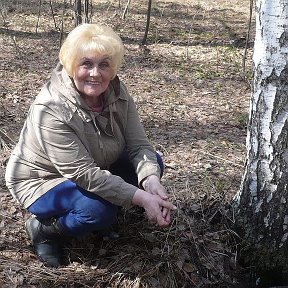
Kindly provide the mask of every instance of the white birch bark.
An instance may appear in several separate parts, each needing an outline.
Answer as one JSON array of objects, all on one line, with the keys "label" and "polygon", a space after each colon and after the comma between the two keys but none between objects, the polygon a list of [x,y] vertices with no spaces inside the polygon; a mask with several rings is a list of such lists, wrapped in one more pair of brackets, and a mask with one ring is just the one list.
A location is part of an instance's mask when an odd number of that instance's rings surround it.
[{"label": "white birch bark", "polygon": [[[237,221],[242,227],[244,239],[253,245],[256,254],[255,258],[263,262],[266,257],[273,255],[273,259],[261,264],[274,266],[273,261],[278,261],[284,254],[274,257],[280,248],[287,245],[288,233],[288,191],[287,187],[288,181],[288,125],[287,121],[288,113],[288,0],[257,0],[256,7],[256,34],[253,59],[254,65],[254,82],[250,108],[250,117],[247,140],[247,160],[241,188],[233,201],[236,209]],[[258,249],[262,249],[260,255]]]}]

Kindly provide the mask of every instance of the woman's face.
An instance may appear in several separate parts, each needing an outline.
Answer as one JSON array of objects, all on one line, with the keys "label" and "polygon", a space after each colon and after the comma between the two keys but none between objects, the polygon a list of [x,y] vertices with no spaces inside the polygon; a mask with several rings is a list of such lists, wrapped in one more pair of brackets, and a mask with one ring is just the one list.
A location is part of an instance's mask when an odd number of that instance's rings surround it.
[{"label": "woman's face", "polygon": [[111,64],[112,64],[111,59],[107,56],[100,56],[96,57],[91,56],[87,56],[80,59],[79,63],[76,67],[73,79],[77,89],[87,97],[97,97],[101,95],[107,88],[111,79],[114,75],[114,71]]}]

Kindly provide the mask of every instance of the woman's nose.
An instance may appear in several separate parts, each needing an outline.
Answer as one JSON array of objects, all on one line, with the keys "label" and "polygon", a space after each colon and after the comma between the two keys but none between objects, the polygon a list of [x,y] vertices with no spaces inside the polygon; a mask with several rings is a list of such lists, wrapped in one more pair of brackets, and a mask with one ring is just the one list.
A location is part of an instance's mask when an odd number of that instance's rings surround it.
[{"label": "woman's nose", "polygon": [[90,75],[93,76],[97,76],[99,73],[98,67],[97,66],[93,66],[93,67],[90,71]]}]

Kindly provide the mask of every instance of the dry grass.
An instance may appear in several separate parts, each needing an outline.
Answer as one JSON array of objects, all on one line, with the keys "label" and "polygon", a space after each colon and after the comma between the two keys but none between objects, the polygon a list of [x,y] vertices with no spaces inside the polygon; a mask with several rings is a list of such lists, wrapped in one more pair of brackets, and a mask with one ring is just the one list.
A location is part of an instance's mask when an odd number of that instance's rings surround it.
[{"label": "dry grass", "polygon": [[250,93],[249,79],[251,74],[251,44],[248,49],[247,69],[244,74],[242,68],[249,9],[249,1],[231,5],[231,1],[154,1],[148,42],[145,47],[138,46],[144,34],[146,6],[145,1],[132,1],[125,20],[121,19],[122,14],[117,1],[95,1],[93,11],[93,21],[98,21],[111,25],[120,33],[126,48],[125,63],[120,73],[137,103],[147,134],[157,149],[162,152],[167,167],[163,181],[173,201],[179,207],[173,218],[173,223],[169,229],[160,230],[148,224],[141,210],[135,209],[120,212],[118,227],[121,237],[114,241],[105,241],[95,234],[70,242],[66,251],[67,266],[56,270],[43,267],[34,256],[23,228],[27,213],[19,208],[8,192],[3,178],[6,161],[19,133],[29,106],[56,64],[60,38],[59,29],[63,18],[65,35],[73,26],[73,13],[68,1],[52,1],[56,28],[53,19],[48,1],[43,1],[38,18],[38,0],[11,1],[2,0],[0,51],[1,67],[0,84],[1,89],[0,102],[1,175],[0,182],[1,211],[0,219],[0,287],[206,287],[234,287],[239,281],[239,268],[237,264],[237,235],[231,230],[233,220],[226,215],[225,208],[239,187],[244,164],[245,152],[246,124]]}]

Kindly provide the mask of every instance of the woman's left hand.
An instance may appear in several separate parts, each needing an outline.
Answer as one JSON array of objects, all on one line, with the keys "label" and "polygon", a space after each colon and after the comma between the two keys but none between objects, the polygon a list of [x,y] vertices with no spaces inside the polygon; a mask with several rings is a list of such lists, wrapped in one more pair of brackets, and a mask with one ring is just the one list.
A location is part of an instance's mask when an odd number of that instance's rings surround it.
[{"label": "woman's left hand", "polygon": [[166,194],[166,190],[160,182],[160,179],[155,175],[151,175],[144,179],[142,185],[145,191],[153,195],[157,195],[160,196],[161,199],[166,200],[168,199],[168,195]]},{"label": "woman's left hand", "polygon": [[[166,190],[162,184],[160,183],[160,179],[155,175],[150,175],[143,181],[142,185],[145,191],[153,195],[158,195],[161,199],[166,200],[168,200],[168,195],[166,194]],[[162,210],[162,215],[165,220],[170,223],[171,219],[171,212],[168,208],[164,208],[164,206]]]}]

